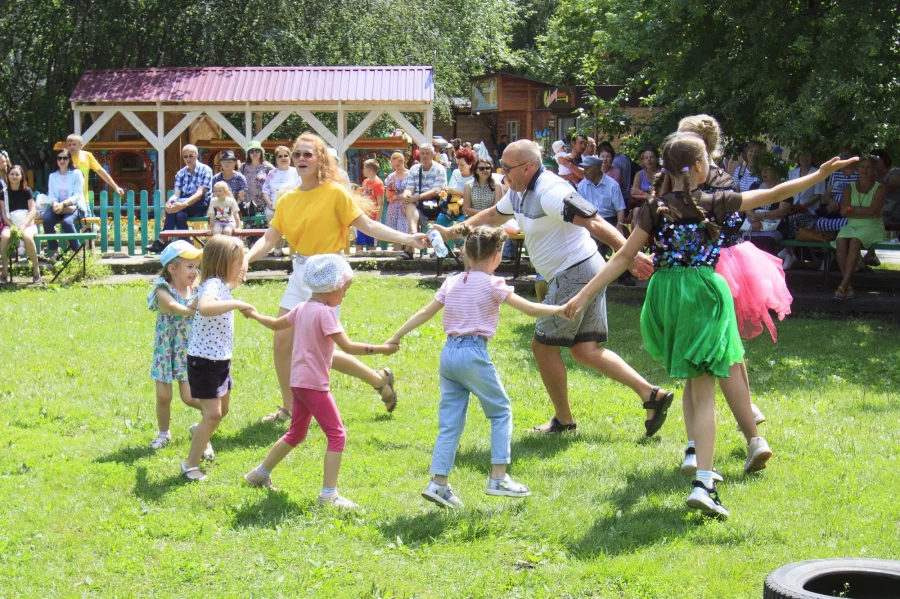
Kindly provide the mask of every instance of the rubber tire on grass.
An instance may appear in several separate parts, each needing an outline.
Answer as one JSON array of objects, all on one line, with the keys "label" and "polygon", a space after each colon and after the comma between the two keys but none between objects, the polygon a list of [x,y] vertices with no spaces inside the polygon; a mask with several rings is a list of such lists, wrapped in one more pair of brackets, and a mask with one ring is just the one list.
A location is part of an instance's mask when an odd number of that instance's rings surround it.
[{"label": "rubber tire on grass", "polygon": [[843,582],[849,582],[848,599],[900,599],[900,562],[888,560],[870,559],[838,558],[803,561],[784,566],[769,574],[764,585],[764,599],[823,599],[842,595],[830,594],[843,592]]}]

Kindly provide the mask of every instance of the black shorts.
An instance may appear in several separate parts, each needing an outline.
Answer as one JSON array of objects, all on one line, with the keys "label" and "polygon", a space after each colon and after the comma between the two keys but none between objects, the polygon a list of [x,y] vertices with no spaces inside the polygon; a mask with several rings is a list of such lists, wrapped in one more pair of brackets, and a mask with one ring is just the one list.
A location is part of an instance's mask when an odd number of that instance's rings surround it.
[{"label": "black shorts", "polygon": [[187,359],[187,366],[188,380],[192,397],[200,400],[221,398],[231,390],[233,385],[230,370],[231,360],[210,360],[205,358],[189,355]]}]

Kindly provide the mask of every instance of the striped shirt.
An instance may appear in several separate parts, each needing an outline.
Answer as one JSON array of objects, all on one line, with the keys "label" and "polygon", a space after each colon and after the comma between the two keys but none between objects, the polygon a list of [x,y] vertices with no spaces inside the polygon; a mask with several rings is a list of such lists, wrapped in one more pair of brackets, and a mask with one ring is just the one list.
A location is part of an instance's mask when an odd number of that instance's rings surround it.
[{"label": "striped shirt", "polygon": [[845,175],[842,170],[836,170],[829,178],[827,182],[827,188],[830,188],[832,199],[840,202],[842,199],[842,194],[845,187],[859,180],[859,175],[856,171],[850,176]]},{"label": "striped shirt", "polygon": [[752,174],[747,166],[741,166],[735,171],[733,176],[735,187],[735,191],[742,193],[749,191],[751,187],[760,182],[760,178],[756,175]]},{"label": "striped shirt", "polygon": [[494,336],[499,320],[499,307],[513,290],[503,279],[480,271],[468,271],[447,278],[435,295],[435,300],[444,305],[443,325],[445,333],[449,336],[460,336],[477,335],[490,339]]}]

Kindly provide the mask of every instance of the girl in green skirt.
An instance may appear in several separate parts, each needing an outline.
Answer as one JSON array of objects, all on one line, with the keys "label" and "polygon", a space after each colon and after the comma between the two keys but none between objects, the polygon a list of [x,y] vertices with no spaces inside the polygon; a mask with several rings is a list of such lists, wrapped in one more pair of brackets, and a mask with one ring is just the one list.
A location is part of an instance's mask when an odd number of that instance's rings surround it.
[{"label": "girl in green skirt", "polygon": [[694,133],[675,133],[667,138],[663,146],[664,168],[672,177],[672,191],[658,198],[655,193],[634,220],[636,226],[625,245],[567,305],[567,315],[574,316],[601,290],[626,270],[638,252],[652,239],[656,271],[649,284],[641,316],[641,331],[644,345],[653,358],[663,363],[670,377],[690,380],[692,388],[693,418],[692,427],[696,442],[697,470],[687,505],[708,516],[726,518],[730,514],[720,502],[713,477],[713,463],[716,427],[715,414],[715,380],[739,376],[744,350],[738,330],[732,296],[726,281],[714,271],[721,247],[720,229],[728,213],[747,210],[786,199],[827,178],[832,172],[855,161],[835,158],[823,164],[819,171],[769,189],[737,193],[727,191],[701,192],[696,188],[706,181],[709,170],[708,154],[703,140]]}]

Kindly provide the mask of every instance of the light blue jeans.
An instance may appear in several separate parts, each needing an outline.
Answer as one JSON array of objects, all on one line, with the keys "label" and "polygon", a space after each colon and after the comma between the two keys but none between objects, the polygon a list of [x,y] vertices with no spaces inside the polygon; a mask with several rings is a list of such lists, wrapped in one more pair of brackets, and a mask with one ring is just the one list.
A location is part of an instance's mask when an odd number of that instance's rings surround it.
[{"label": "light blue jeans", "polygon": [[491,423],[491,464],[510,464],[512,417],[510,401],[495,369],[487,350],[487,339],[480,336],[463,336],[459,337],[449,337],[441,353],[440,368],[440,387],[442,395],[439,408],[439,431],[433,454],[431,474],[447,476],[453,465],[461,436],[465,426],[470,394],[474,394],[480,401],[484,412]]}]

